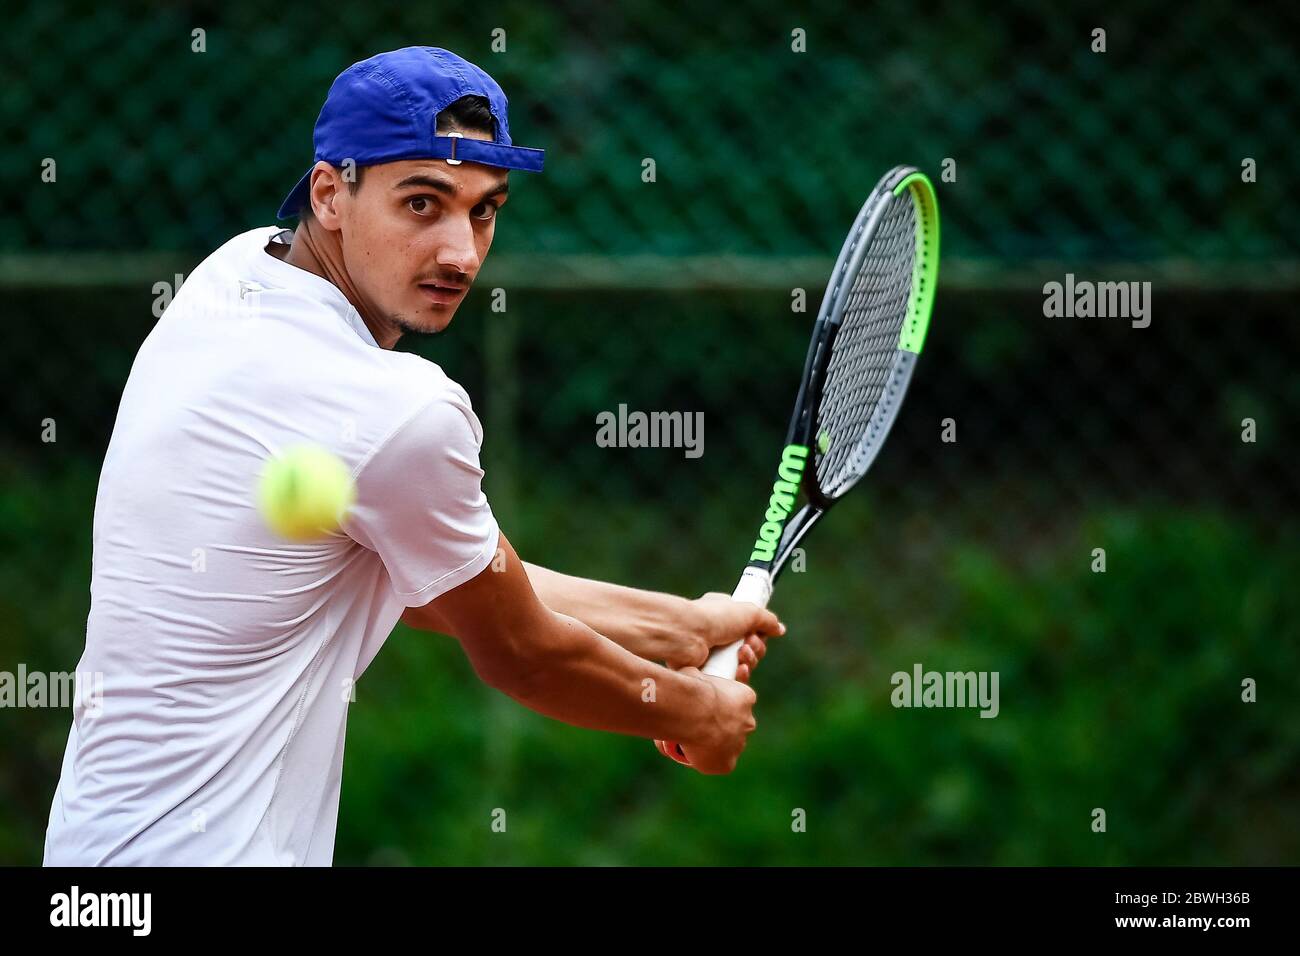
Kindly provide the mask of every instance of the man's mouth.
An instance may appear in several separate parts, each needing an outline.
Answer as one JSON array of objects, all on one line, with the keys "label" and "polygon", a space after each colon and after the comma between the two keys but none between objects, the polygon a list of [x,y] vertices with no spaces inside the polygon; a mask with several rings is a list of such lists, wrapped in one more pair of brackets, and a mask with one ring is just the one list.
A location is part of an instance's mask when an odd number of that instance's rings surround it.
[{"label": "man's mouth", "polygon": [[419,283],[418,287],[422,294],[430,301],[436,304],[448,305],[458,302],[468,288],[464,286],[453,286],[436,283]]}]

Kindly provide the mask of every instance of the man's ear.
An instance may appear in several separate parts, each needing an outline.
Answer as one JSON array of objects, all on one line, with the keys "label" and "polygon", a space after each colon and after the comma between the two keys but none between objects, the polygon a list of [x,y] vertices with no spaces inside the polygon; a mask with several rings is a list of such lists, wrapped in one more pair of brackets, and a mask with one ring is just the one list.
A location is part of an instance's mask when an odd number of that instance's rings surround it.
[{"label": "man's ear", "polygon": [[339,212],[337,208],[337,200],[343,185],[336,169],[329,163],[320,160],[313,168],[309,188],[309,197],[315,218],[325,229],[338,230],[341,226]]}]

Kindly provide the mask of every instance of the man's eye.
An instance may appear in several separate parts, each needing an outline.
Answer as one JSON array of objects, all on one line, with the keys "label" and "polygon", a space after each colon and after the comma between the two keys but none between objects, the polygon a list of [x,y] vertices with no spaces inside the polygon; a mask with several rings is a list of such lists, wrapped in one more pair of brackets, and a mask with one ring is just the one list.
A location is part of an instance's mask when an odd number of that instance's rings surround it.
[{"label": "man's eye", "polygon": [[484,221],[489,221],[495,217],[498,207],[495,203],[485,202],[477,205],[471,212],[474,218]]},{"label": "man's eye", "polygon": [[416,196],[406,201],[408,206],[413,212],[419,215],[427,215],[433,211],[433,206],[427,197]]}]

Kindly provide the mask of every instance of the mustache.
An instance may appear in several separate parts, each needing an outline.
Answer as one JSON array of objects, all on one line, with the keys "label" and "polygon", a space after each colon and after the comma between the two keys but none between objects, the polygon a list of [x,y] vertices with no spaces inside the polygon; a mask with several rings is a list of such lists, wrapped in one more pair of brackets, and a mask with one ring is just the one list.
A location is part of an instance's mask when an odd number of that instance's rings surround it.
[{"label": "mustache", "polygon": [[424,285],[436,285],[454,289],[466,289],[472,284],[472,279],[464,273],[451,273],[417,280],[417,284]]}]

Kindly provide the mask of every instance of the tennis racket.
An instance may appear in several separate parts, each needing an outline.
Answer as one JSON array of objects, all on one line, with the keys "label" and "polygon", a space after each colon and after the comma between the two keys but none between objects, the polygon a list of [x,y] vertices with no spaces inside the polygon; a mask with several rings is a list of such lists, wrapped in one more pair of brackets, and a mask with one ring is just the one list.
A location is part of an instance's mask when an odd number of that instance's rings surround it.
[{"label": "tennis racket", "polygon": [[[931,314],[938,272],[939,222],[936,194],[927,176],[912,167],[900,166],[885,174],[863,205],[839,254],[818,314],[777,474],[748,563],[732,596],[766,608],[776,581],[791,554],[817,522],[860,481],[875,460],[895,420],[923,344]],[[714,650],[702,672],[734,680],[742,641]],[[794,511],[801,490],[806,503]]]}]

